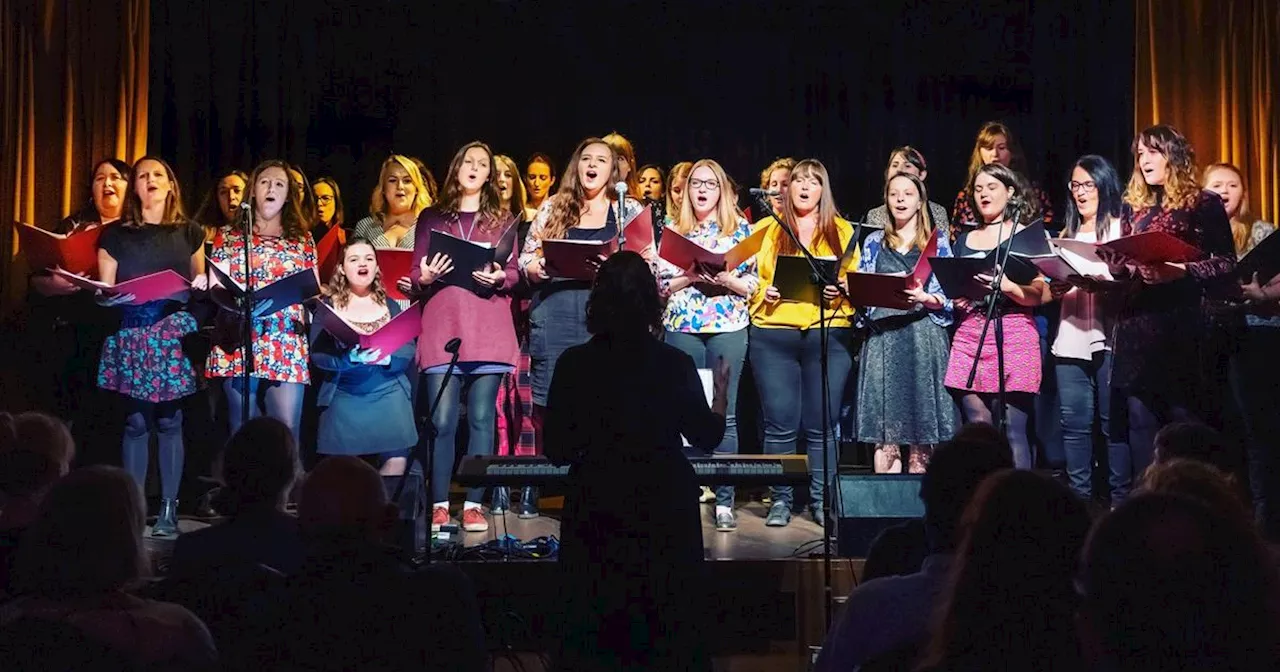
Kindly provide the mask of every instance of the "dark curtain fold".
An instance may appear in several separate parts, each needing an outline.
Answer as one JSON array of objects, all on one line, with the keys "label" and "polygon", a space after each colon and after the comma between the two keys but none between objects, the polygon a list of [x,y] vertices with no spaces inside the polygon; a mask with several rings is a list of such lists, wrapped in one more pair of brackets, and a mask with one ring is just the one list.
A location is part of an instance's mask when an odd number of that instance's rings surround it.
[{"label": "dark curtain fold", "polygon": [[618,130],[635,142],[641,164],[714,156],[744,186],[755,186],[759,171],[778,155],[817,156],[829,165],[840,209],[856,217],[879,202],[888,150],[910,142],[927,154],[934,200],[949,204],[965,175],[969,149],[980,124],[1003,118],[1023,136],[1033,175],[1061,199],[1064,170],[1079,153],[1096,152],[1121,160],[1131,136],[1133,12],[1101,0],[1081,0],[1068,8],[1025,0],[975,0],[969,3],[801,1],[780,3],[691,0],[680,4],[610,0],[595,3],[486,1],[427,4],[403,1],[290,0],[262,3],[192,0],[155,5],[153,131],[162,153],[173,161],[194,201],[219,171],[276,156],[301,163],[310,176],[334,175],[343,187],[350,222],[365,214],[379,163],[391,151],[416,155],[441,174],[456,147],[477,137],[520,161],[537,150],[563,161],[580,138]]},{"label": "dark curtain fold", "polygon": [[1233,163],[1244,170],[1252,215],[1274,223],[1280,215],[1280,75],[1280,4],[1273,0],[1182,0],[1173,4],[1162,0],[1136,0],[1137,28],[1136,34],[1135,125],[1140,129],[1160,122],[1177,126],[1194,145],[1200,165],[1222,161]]}]

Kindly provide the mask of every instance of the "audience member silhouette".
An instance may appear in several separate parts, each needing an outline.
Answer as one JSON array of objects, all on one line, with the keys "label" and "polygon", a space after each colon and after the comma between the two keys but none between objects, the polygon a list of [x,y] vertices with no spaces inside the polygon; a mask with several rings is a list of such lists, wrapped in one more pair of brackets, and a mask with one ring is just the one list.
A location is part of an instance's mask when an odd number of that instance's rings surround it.
[{"label": "audience member silhouette", "polygon": [[0,494],[3,498],[3,505],[0,509],[0,595],[7,591],[12,560],[21,538],[31,524],[35,521],[41,501],[53,483],[66,473],[74,456],[73,440],[67,427],[61,420],[43,413],[30,412],[15,415],[0,412]]},{"label": "audience member silhouette", "polygon": [[724,430],[727,366],[715,372],[714,408],[709,408],[701,381],[690,356],[657,340],[662,308],[654,278],[646,262],[634,252],[621,252],[602,263],[585,310],[592,339],[563,353],[552,376],[544,427],[545,446],[550,460],[570,467],[563,518],[560,568],[563,578],[564,625],[556,669],[578,672],[598,670],[710,670],[700,626],[707,620],[701,527],[697,505],[698,483],[681,447],[682,434],[694,448],[709,452],[719,444]]},{"label": "audience member silhouette", "polygon": [[907,575],[885,577],[867,581],[853,590],[824,644],[815,669],[823,672],[861,669],[908,669],[930,639],[934,611],[942,597],[960,538],[960,516],[985,478],[998,471],[1013,468],[1010,446],[1002,433],[986,422],[963,426],[953,438],[936,449],[921,481],[920,494],[925,510],[924,529],[930,551],[923,564]]},{"label": "audience member silhouette", "polygon": [[434,565],[416,572],[402,562],[396,550],[384,544],[398,516],[395,507],[389,504],[381,477],[373,467],[353,456],[334,456],[321,461],[302,483],[298,515],[308,553],[300,570],[288,580],[282,598],[257,632],[263,642],[258,651],[257,669],[323,671],[352,670],[409,670],[435,672],[479,672],[485,669],[486,656],[479,610],[470,581],[453,565]]},{"label": "audience member silhouette", "polygon": [[1083,664],[1074,634],[1068,624],[1073,621],[1077,602],[1073,582],[1076,560],[1091,523],[1085,505],[1067,487],[1047,477],[1028,471],[1001,471],[985,479],[966,509],[961,522],[964,532],[929,650],[921,669],[952,672],[978,672],[992,669],[1058,671],[1083,670]]},{"label": "audience member silhouette", "polygon": [[296,521],[284,512],[287,498],[298,472],[298,450],[292,433],[284,423],[269,417],[259,417],[245,423],[228,442],[224,455],[223,475],[225,484],[222,490],[220,508],[231,518],[226,522],[180,536],[175,545],[169,573],[175,576],[192,576],[211,569],[244,567],[261,564],[287,575],[296,571],[301,564],[303,551]]},{"label": "audience member silhouette", "polygon": [[[32,639],[23,642],[3,641],[0,645],[13,669],[32,669],[30,665],[51,665],[40,660],[45,656],[80,655],[57,647],[79,646],[108,658],[87,661],[99,670],[110,659],[136,668],[172,670],[215,670],[218,657],[210,633],[200,620],[182,606],[139,598],[126,592],[145,572],[143,536],[145,510],[140,489],[128,473],[116,467],[92,466],[72,472],[53,485],[41,507],[39,518],[24,537],[15,562],[11,588],[17,598],[0,608],[0,638],[9,639],[19,633]],[[11,653],[30,658],[24,663],[8,658]]]},{"label": "audience member silhouette", "polygon": [[1133,497],[1101,520],[1089,537],[1083,557],[1079,583],[1082,599],[1078,624],[1082,647],[1093,668],[1110,672],[1237,672],[1280,669],[1277,653],[1277,608],[1276,573],[1254,529],[1238,515],[1224,515],[1186,496],[1158,493]]}]

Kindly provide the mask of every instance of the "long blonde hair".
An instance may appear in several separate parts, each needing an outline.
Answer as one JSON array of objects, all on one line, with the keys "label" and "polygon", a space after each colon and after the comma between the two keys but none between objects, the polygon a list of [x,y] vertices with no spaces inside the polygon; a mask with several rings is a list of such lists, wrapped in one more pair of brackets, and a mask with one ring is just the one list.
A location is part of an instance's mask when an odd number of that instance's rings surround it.
[{"label": "long blonde hair", "polygon": [[[1148,128],[1139,133],[1133,142],[1131,149],[1134,155],[1133,171],[1124,195],[1124,201],[1137,211],[1157,206],[1157,192],[1163,192],[1162,206],[1169,209],[1189,208],[1195,204],[1201,193],[1201,187],[1197,178],[1194,151],[1189,142],[1177,129],[1169,125],[1162,124]],[[1162,186],[1153,188],[1144,178],[1138,163],[1137,152],[1139,143],[1159,153],[1168,161],[1166,183]]]},{"label": "long blonde hair", "polygon": [[[811,176],[817,178],[822,188],[817,211],[817,220],[811,244],[821,238],[835,255],[839,256],[843,253],[835,220],[838,212],[832,195],[828,173],[824,165],[816,159],[806,159],[797,163],[790,173],[793,182],[797,179]],[[783,201],[782,217],[784,221],[779,224],[787,226],[794,232],[799,232],[796,226],[797,218],[791,198],[789,194]],[[778,254],[783,255],[793,255],[801,253],[789,236],[784,234],[778,238]]]},{"label": "long blonde hair", "polygon": [[[929,212],[929,203],[927,191],[923,181],[919,177],[909,173],[899,172],[890,177],[885,183],[884,194],[884,203],[887,211],[892,212],[889,202],[889,192],[892,181],[899,178],[908,179],[917,189],[920,200],[920,205],[916,214],[916,225],[915,236],[910,247],[923,251],[928,245],[933,235],[933,226]],[[884,229],[884,244],[886,248],[896,249],[900,243],[896,223],[890,215],[890,222]]]},{"label": "long blonde hair", "polygon": [[1242,171],[1234,164],[1223,162],[1209,164],[1202,173],[1201,183],[1208,186],[1210,174],[1216,170],[1229,170],[1235,173],[1241,184],[1242,190],[1241,200],[1236,214],[1230,217],[1230,222],[1234,244],[1237,255],[1243,254],[1248,245],[1252,228],[1249,215],[1248,191]]},{"label": "long blonde hair", "polygon": [[[599,138],[592,137],[584,140],[577,146],[562,177],[558,191],[550,198],[550,207],[545,227],[542,234],[543,239],[563,239],[568,231],[580,223],[582,206],[586,203],[586,191],[582,184],[578,174],[582,153],[591,145],[603,145],[610,150],[610,175],[607,185],[613,185],[620,180],[617,157],[611,145]],[[612,190],[606,186],[605,191],[610,200],[617,199]]]},{"label": "long blonde hair", "polygon": [[664,186],[666,204],[666,208],[665,212],[672,215],[679,212],[683,203],[677,205],[673,199],[673,191],[672,187],[677,180],[687,180],[693,166],[692,162],[684,161],[676,164],[671,168],[667,176],[667,180]]},{"label": "long blonde hair", "polygon": [[[347,306],[351,297],[350,284],[342,268],[347,251],[352,247],[358,245],[365,245],[375,250],[373,243],[366,238],[353,236],[349,238],[341,248],[339,255],[338,268],[332,275],[324,290],[324,294],[330,298],[334,306],[341,309]],[[382,272],[379,266],[375,274],[371,284],[372,297],[377,304],[386,306],[387,301],[387,294],[382,281]]]},{"label": "long blonde hair", "polygon": [[[716,161],[709,159],[702,159],[692,164],[690,175],[702,166],[711,170],[719,184],[718,199],[714,215],[721,237],[731,237],[738,227],[737,194],[734,186],[722,168]],[[686,186],[686,193],[675,223],[675,229],[682,235],[689,235],[697,225],[697,218]]]},{"label": "long blonde hair", "polygon": [[371,196],[370,207],[370,213],[373,218],[380,222],[385,220],[386,203],[384,192],[387,175],[392,166],[397,165],[403,169],[409,176],[415,188],[413,211],[416,215],[432,204],[432,198],[423,177],[422,173],[413,159],[399,154],[393,154],[384,161],[379,172],[378,182],[375,187]]}]

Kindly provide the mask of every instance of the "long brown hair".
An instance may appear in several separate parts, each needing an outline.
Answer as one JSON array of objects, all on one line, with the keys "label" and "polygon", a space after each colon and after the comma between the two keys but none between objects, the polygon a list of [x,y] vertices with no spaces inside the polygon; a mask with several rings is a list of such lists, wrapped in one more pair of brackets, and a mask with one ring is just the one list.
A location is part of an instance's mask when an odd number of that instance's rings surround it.
[{"label": "long brown hair", "polygon": [[125,205],[125,221],[139,226],[144,224],[142,210],[141,198],[138,194],[136,183],[139,175],[138,168],[144,161],[153,161],[159,163],[165,170],[171,185],[170,191],[166,198],[165,210],[160,224],[172,225],[187,221],[182,201],[180,186],[172,167],[165,161],[157,156],[147,155],[134,162],[131,168],[131,181]]},{"label": "long brown hair", "polygon": [[300,240],[308,234],[309,222],[302,208],[302,197],[293,181],[290,171],[289,164],[281,160],[275,159],[264,161],[254,168],[248,187],[249,193],[246,200],[250,202],[256,210],[256,184],[265,170],[272,168],[278,168],[284,172],[287,189],[287,195],[286,202],[281,214],[281,222],[284,238],[292,240]]},{"label": "long brown hair", "polygon": [[[347,239],[340,249],[338,260],[339,268],[334,272],[325,288],[325,293],[337,308],[344,308],[348,305],[351,295],[350,284],[342,268],[348,250],[357,245],[367,245],[371,250],[375,249],[372,243],[366,238],[353,236]],[[375,302],[381,305],[387,305],[387,294],[382,281],[382,274],[380,266],[375,273],[371,286],[372,296]]]},{"label": "long brown hair", "polygon": [[1025,157],[1020,145],[1009,127],[1000,122],[991,121],[984,124],[977,135],[971,154],[969,162],[967,179],[965,183],[966,196],[971,192],[974,179],[985,164],[982,162],[981,150],[995,148],[997,137],[1004,136],[1010,155],[1009,168],[1019,174],[1025,173]]},{"label": "long brown hair", "polygon": [[[722,168],[716,161],[709,159],[701,159],[693,164],[689,172],[690,177],[699,167],[705,167],[711,170],[719,184],[717,207],[714,214],[721,238],[732,236],[738,227],[739,216],[736,204],[737,196],[735,187]],[[675,229],[682,235],[689,235],[697,225],[697,219],[692,206],[691,199],[687,198],[689,190],[686,184],[686,192],[679,212],[675,214]]]},{"label": "long brown hair", "polygon": [[[1163,124],[1146,128],[1135,137],[1131,149],[1134,155],[1133,172],[1124,195],[1125,202],[1136,210],[1155,207],[1157,203],[1157,193],[1163,192],[1162,206],[1169,209],[1188,208],[1195,204],[1201,193],[1201,189],[1197,176],[1194,150],[1184,135],[1171,125]],[[1166,183],[1162,186],[1148,185],[1142,174],[1137,157],[1139,144],[1159,153],[1168,161]]]},{"label": "long brown hair", "polygon": [[[791,172],[791,181],[806,177],[816,177],[822,188],[817,211],[817,220],[813,239],[807,242],[811,245],[819,239],[823,239],[834,255],[839,256],[843,253],[835,220],[838,212],[831,192],[829,176],[825,166],[817,159],[806,159],[797,163]],[[784,221],[779,223],[798,233],[797,218],[790,194],[783,201],[782,217]],[[784,235],[778,237],[778,254],[783,255],[795,255],[800,253],[790,236]]]},{"label": "long brown hair", "polygon": [[[217,179],[207,193],[193,218],[208,229],[217,229],[233,223],[224,219],[218,199],[218,192],[222,181],[233,176],[238,178],[245,184],[245,191],[249,190],[250,180],[249,176],[239,169],[232,169],[219,175]],[[244,194],[241,201],[246,200],[248,194]]]},{"label": "long brown hair", "polygon": [[[909,180],[917,189],[920,200],[920,205],[916,214],[916,232],[911,247],[923,251],[928,245],[933,235],[934,230],[929,211],[929,203],[927,191],[923,181],[917,176],[909,173],[900,172],[893,175],[886,181],[884,189],[884,202],[887,212],[892,212],[889,202],[890,184],[896,179],[901,178]],[[900,242],[895,221],[890,214],[890,221],[884,230],[884,244],[886,248],[896,249]]]},{"label": "long brown hair", "polygon": [[[605,135],[602,139],[614,150],[615,160],[619,158],[626,159],[631,168],[625,181],[627,185],[629,195],[634,198],[639,198],[640,193],[639,184],[639,175],[640,169],[637,163],[636,153],[633,144],[625,137],[615,131]],[[611,181],[610,186],[615,183]]]},{"label": "long brown hair", "polygon": [[591,145],[602,145],[608,148],[610,153],[610,175],[605,190],[611,200],[616,198],[608,186],[620,181],[617,157],[612,147],[602,139],[593,137],[582,141],[573,152],[562,178],[557,192],[549,198],[551,204],[545,228],[542,234],[543,239],[563,239],[568,231],[579,224],[581,217],[581,209],[586,200],[586,192],[578,175],[579,165],[583,151]]},{"label": "long brown hair", "polygon": [[508,207],[509,212],[517,219],[522,219],[525,215],[525,211],[528,206],[527,195],[522,175],[517,165],[512,158],[506,155],[494,155],[494,168],[499,174],[502,168],[506,169],[512,174],[511,197]]},{"label": "long brown hair", "polygon": [[[343,202],[340,188],[333,177],[324,176],[317,179],[312,185],[313,198],[315,187],[323,184],[329,187],[333,191],[334,209],[333,219],[327,223],[330,228],[343,228],[345,215]],[[319,207],[317,202],[316,207],[316,217],[315,224],[321,224],[318,220],[319,214]]]},{"label": "long brown hair", "polygon": [[1023,176],[1010,168],[1000,164],[992,163],[981,167],[966,186],[967,200],[977,220],[975,224],[980,227],[986,224],[982,219],[979,208],[974,195],[974,183],[979,175],[988,175],[1000,181],[1010,192],[1009,201],[1006,205],[1006,211],[1001,215],[1007,214],[1009,204],[1019,202],[1022,207],[1021,211],[1023,224],[1028,224],[1040,217],[1040,204]]},{"label": "long brown hair", "polygon": [[1252,227],[1249,215],[1248,191],[1242,171],[1234,164],[1223,162],[1209,164],[1203,171],[1201,181],[1203,185],[1208,185],[1210,175],[1216,170],[1228,170],[1234,172],[1241,184],[1242,192],[1241,199],[1237,213],[1230,216],[1230,221],[1234,245],[1237,255],[1242,255],[1248,246]]},{"label": "long brown hair", "polygon": [[480,189],[480,206],[476,216],[476,223],[483,231],[494,231],[506,221],[501,204],[501,199],[496,184],[497,165],[491,150],[485,143],[474,141],[465,145],[458,150],[451,161],[447,172],[442,196],[438,204],[439,212],[451,215],[458,215],[463,193],[458,177],[467,152],[475,147],[483,150],[489,162],[489,174]]}]

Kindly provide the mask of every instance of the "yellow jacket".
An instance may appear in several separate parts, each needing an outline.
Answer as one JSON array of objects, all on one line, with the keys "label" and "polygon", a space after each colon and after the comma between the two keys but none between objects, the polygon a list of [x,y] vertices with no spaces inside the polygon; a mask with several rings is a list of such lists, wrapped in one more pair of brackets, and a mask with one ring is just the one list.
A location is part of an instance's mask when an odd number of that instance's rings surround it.
[{"label": "yellow jacket", "polygon": [[[753,229],[757,230],[761,227],[773,227],[772,231],[766,236],[756,257],[760,281],[757,289],[751,297],[749,306],[752,325],[756,327],[806,329],[819,326],[819,306],[807,302],[783,300],[771,305],[764,300],[765,289],[773,284],[780,239],[787,235],[773,217],[768,217],[756,223]],[[848,246],[855,233],[853,225],[838,216],[835,221],[842,250],[832,251],[824,239],[809,243],[806,247],[816,257],[839,257]],[[828,303],[824,309],[829,327],[851,327],[852,308],[842,297]],[[840,278],[856,270],[861,250],[856,250],[839,272]]]}]

